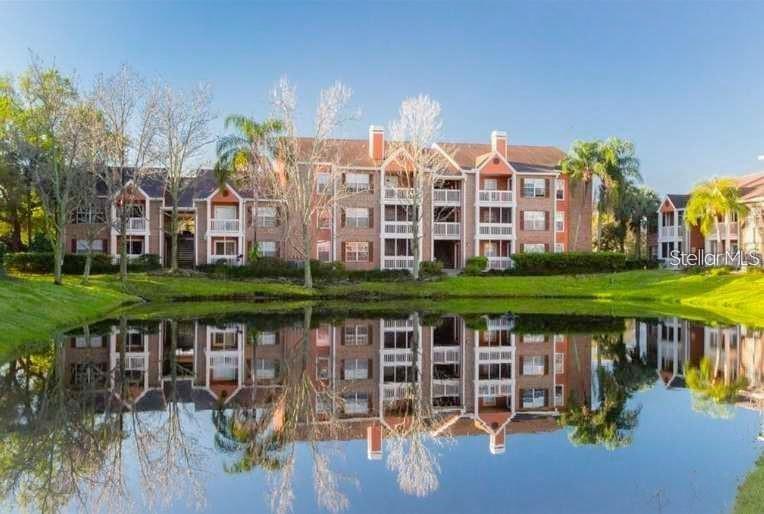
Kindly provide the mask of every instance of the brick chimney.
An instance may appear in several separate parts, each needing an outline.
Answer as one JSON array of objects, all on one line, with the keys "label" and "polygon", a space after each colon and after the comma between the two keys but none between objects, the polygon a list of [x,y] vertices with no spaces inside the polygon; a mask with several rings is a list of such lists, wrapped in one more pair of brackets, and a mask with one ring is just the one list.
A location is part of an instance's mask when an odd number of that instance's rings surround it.
[{"label": "brick chimney", "polygon": [[506,132],[495,130],[491,132],[491,146],[493,151],[497,152],[505,158],[508,158],[508,147],[507,136]]},{"label": "brick chimney", "polygon": [[382,427],[380,423],[374,422],[371,426],[367,427],[367,456],[369,460],[378,460],[382,458],[382,439],[383,441]]},{"label": "brick chimney", "polygon": [[383,127],[371,125],[369,128],[369,154],[372,159],[376,161],[382,161],[384,158],[384,129]]}]

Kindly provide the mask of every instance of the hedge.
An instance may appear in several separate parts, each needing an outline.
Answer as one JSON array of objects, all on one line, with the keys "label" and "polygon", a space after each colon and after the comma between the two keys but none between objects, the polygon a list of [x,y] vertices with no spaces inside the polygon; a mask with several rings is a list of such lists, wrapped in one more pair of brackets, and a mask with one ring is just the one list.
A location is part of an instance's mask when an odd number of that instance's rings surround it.
[{"label": "hedge", "polygon": [[512,256],[513,266],[509,271],[511,274],[526,275],[580,274],[585,273],[602,273],[622,271],[627,270],[627,259],[626,254],[610,252],[573,252],[547,253],[520,253]]},{"label": "hedge", "polygon": [[[300,280],[304,277],[304,271],[300,263],[286,261],[282,259],[270,257],[259,257],[255,261],[242,265],[231,265],[223,262],[215,264],[197,266],[198,271],[223,278],[282,278]],[[331,282],[344,281],[397,281],[411,278],[411,274],[406,270],[346,270],[342,262],[331,262],[327,263],[312,260],[310,264],[313,280]],[[428,270],[435,274],[433,270]]]},{"label": "hedge", "polygon": [[[14,253],[5,255],[5,264],[7,269],[27,273],[53,273],[53,254],[44,252],[27,252],[25,253]],[[115,273],[119,271],[119,264],[114,264],[111,255],[97,253],[92,255],[91,273],[98,274]],[[131,260],[128,265],[129,271],[148,271],[158,269],[160,265],[159,256],[152,254],[146,254]],[[86,259],[86,255],[80,254],[65,254],[63,263],[62,272],[66,274],[79,274],[83,273]]]}]

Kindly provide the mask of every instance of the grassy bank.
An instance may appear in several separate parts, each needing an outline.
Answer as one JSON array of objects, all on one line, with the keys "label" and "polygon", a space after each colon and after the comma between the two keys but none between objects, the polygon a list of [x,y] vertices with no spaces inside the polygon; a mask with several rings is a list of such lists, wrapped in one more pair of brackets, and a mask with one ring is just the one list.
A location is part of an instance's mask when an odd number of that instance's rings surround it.
[{"label": "grassy bank", "polygon": [[764,506],[764,454],[758,460],[755,468],[746,478],[744,482],[740,485],[736,499],[734,510],[734,514],[760,514]]}]

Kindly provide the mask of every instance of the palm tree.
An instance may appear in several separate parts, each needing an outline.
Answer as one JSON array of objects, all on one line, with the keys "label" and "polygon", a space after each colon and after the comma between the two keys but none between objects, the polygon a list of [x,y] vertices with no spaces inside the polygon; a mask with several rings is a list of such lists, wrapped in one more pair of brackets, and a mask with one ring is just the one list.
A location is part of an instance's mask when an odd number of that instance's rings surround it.
[{"label": "palm tree", "polygon": [[563,175],[567,176],[570,180],[581,184],[583,189],[581,210],[579,210],[573,245],[578,243],[583,214],[588,197],[589,201],[592,196],[591,186],[595,177],[599,177],[602,181],[609,180],[606,168],[605,156],[603,152],[603,142],[599,140],[592,141],[574,141],[568,153],[561,162],[561,167]]},{"label": "palm tree", "polygon": [[621,229],[620,247],[622,252],[628,223],[628,212],[625,208],[625,194],[627,188],[643,180],[639,171],[639,161],[636,157],[633,142],[615,137],[611,137],[602,143],[602,154],[604,162],[604,177],[600,177],[597,225],[597,241],[599,250],[601,235],[601,220],[604,214],[609,212],[613,215]]},{"label": "palm tree", "polygon": [[[697,226],[702,235],[707,238],[714,230],[718,220],[729,214],[736,214],[739,218],[747,214],[749,208],[740,200],[740,193],[736,182],[729,178],[715,178],[698,184],[692,191],[686,208],[685,221],[689,226]],[[721,250],[722,242],[720,230],[716,230],[717,253]]]},{"label": "palm tree", "polygon": [[254,175],[267,171],[270,167],[270,157],[272,153],[275,138],[284,128],[284,124],[280,120],[269,118],[260,123],[252,118],[240,115],[229,115],[225,121],[225,130],[233,129],[233,133],[222,137],[218,142],[217,146],[218,162],[222,168],[240,172],[247,172]]},{"label": "palm tree", "polygon": [[632,185],[628,185],[624,188],[623,195],[622,209],[624,216],[624,221],[628,229],[633,233],[635,240],[635,258],[641,259],[642,234],[643,222],[647,222],[647,228],[649,233],[651,227],[657,226],[657,211],[660,204],[660,200],[655,192],[650,188],[643,186],[638,187]]}]

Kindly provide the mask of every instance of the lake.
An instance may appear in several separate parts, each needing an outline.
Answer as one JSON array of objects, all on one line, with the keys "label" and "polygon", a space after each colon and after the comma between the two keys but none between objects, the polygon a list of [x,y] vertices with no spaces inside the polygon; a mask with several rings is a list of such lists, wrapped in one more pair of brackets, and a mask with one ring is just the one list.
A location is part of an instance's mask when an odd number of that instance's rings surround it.
[{"label": "lake", "polygon": [[[0,505],[11,511],[72,512],[287,512],[440,513],[463,512],[576,513],[729,513],[738,486],[761,453],[764,424],[760,394],[764,372],[764,333],[741,326],[715,326],[677,318],[628,319],[604,316],[406,312],[333,311],[314,307],[258,313],[250,307],[246,311],[196,312],[192,306],[176,318],[126,314],[53,336],[50,344],[31,345],[27,353],[0,367]],[[705,366],[721,383],[738,386],[742,394],[732,403],[718,403],[690,389],[693,371]]]}]

